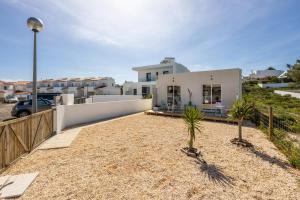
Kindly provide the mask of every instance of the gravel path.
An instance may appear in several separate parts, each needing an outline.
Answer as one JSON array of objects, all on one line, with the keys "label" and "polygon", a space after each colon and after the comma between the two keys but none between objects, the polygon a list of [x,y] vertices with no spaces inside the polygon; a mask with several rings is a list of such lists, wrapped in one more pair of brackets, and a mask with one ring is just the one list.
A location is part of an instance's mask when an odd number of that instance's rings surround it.
[{"label": "gravel path", "polygon": [[21,199],[208,199],[294,199],[300,199],[300,176],[297,170],[292,169],[286,164],[286,160],[266,138],[261,132],[253,128],[247,127],[243,128],[245,138],[255,145],[255,149],[249,150],[231,145],[230,140],[237,135],[237,126],[211,122],[203,122],[202,133],[196,136],[195,146],[200,149],[203,155],[200,160],[188,157],[179,150],[187,144],[187,131],[182,119],[146,115],[141,114],[85,128],[80,133],[69,149],[39,150],[10,167],[4,174],[13,174],[38,171],[41,173]]}]

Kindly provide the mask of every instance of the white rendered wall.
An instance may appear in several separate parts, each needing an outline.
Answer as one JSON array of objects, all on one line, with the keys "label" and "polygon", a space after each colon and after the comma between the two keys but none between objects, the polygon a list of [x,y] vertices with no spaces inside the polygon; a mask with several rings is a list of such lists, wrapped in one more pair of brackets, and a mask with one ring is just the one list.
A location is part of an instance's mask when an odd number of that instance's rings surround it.
[{"label": "white rendered wall", "polygon": [[56,117],[57,121],[56,122],[57,133],[61,132],[64,128],[76,125],[98,121],[122,116],[136,113],[148,110],[152,108],[152,99],[140,99],[138,100],[112,101],[106,102],[101,102],[89,104],[85,104],[63,105],[57,106],[56,111],[57,116]]},{"label": "white rendered wall", "polygon": [[226,109],[230,108],[233,103],[238,99],[242,98],[241,69],[225,69],[223,70],[216,70],[208,71],[192,72],[172,74],[166,75],[159,79],[158,80],[156,85],[157,89],[157,104],[161,106],[167,104],[167,87],[173,85],[180,86],[181,102],[181,106],[187,105],[189,101],[189,96],[188,89],[190,89],[192,93],[192,103],[200,108],[210,107],[210,104],[203,104],[203,85],[217,84],[221,84],[221,100]]},{"label": "white rendered wall", "polygon": [[92,98],[94,103],[99,102],[115,101],[128,100],[133,100],[142,99],[142,96],[140,95],[96,95],[92,96]]}]

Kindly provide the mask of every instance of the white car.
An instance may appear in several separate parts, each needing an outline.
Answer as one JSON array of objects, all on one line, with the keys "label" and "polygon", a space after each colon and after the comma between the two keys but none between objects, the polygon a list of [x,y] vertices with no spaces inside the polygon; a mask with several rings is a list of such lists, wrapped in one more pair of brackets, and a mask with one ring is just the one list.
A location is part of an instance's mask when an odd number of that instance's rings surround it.
[{"label": "white car", "polygon": [[5,103],[17,103],[18,102],[18,98],[15,96],[7,96],[4,100]]}]

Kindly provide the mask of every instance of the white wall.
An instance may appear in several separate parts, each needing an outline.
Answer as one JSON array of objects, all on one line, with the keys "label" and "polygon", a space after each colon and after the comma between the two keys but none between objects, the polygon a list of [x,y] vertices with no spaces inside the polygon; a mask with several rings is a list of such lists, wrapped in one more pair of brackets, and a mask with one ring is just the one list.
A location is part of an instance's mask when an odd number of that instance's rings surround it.
[{"label": "white wall", "polygon": [[264,83],[259,83],[258,86],[262,88],[279,88],[288,87],[289,85],[289,83],[268,83],[262,84]]},{"label": "white wall", "polygon": [[291,95],[293,97],[300,99],[300,93],[298,93],[286,91],[275,90],[274,93],[282,95],[282,96],[287,95]]},{"label": "white wall", "polygon": [[99,102],[115,101],[128,100],[133,100],[142,99],[142,96],[140,95],[93,95],[92,98],[94,103]]},{"label": "white wall", "polygon": [[56,111],[57,114],[56,119],[57,119],[56,123],[57,133],[61,132],[64,128],[76,125],[98,121],[126,115],[144,111],[152,108],[152,99],[140,99],[138,100],[131,100],[117,101],[101,102],[89,104],[85,104],[63,105],[57,106]]},{"label": "white wall", "polygon": [[[190,89],[192,93],[192,103],[200,108],[210,107],[210,104],[203,104],[203,85],[217,84],[221,84],[221,99],[222,103],[226,108],[230,108],[236,99],[242,97],[241,69],[225,69],[223,70],[218,70],[206,71],[194,72],[182,73],[166,75],[162,78],[158,80],[156,85],[157,89],[157,105],[167,104],[167,86],[172,86],[173,84],[176,86],[180,86],[181,104],[182,107],[189,103],[189,96],[188,89]],[[210,79],[212,75],[213,80]],[[174,78],[174,84],[173,81],[173,76]]]}]

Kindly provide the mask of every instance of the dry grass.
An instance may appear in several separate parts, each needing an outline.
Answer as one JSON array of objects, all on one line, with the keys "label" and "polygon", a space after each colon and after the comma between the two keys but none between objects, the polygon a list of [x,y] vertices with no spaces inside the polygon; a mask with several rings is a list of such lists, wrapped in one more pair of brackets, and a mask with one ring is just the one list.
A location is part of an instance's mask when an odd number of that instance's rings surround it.
[{"label": "dry grass", "polygon": [[236,136],[237,126],[210,122],[203,122],[203,133],[196,136],[195,146],[200,149],[203,155],[199,160],[187,156],[179,150],[186,145],[188,134],[182,119],[142,115],[135,116],[100,124],[83,129],[70,148],[57,150],[38,151],[15,164],[7,170],[4,174],[14,174],[28,172],[39,171],[40,175],[22,197],[24,199],[294,199],[299,199],[300,193],[297,180],[300,176],[297,171],[289,167],[284,156],[277,151],[273,144],[269,142],[261,132],[253,128],[244,128],[244,136],[256,147],[251,150],[234,146],[229,140]]}]

